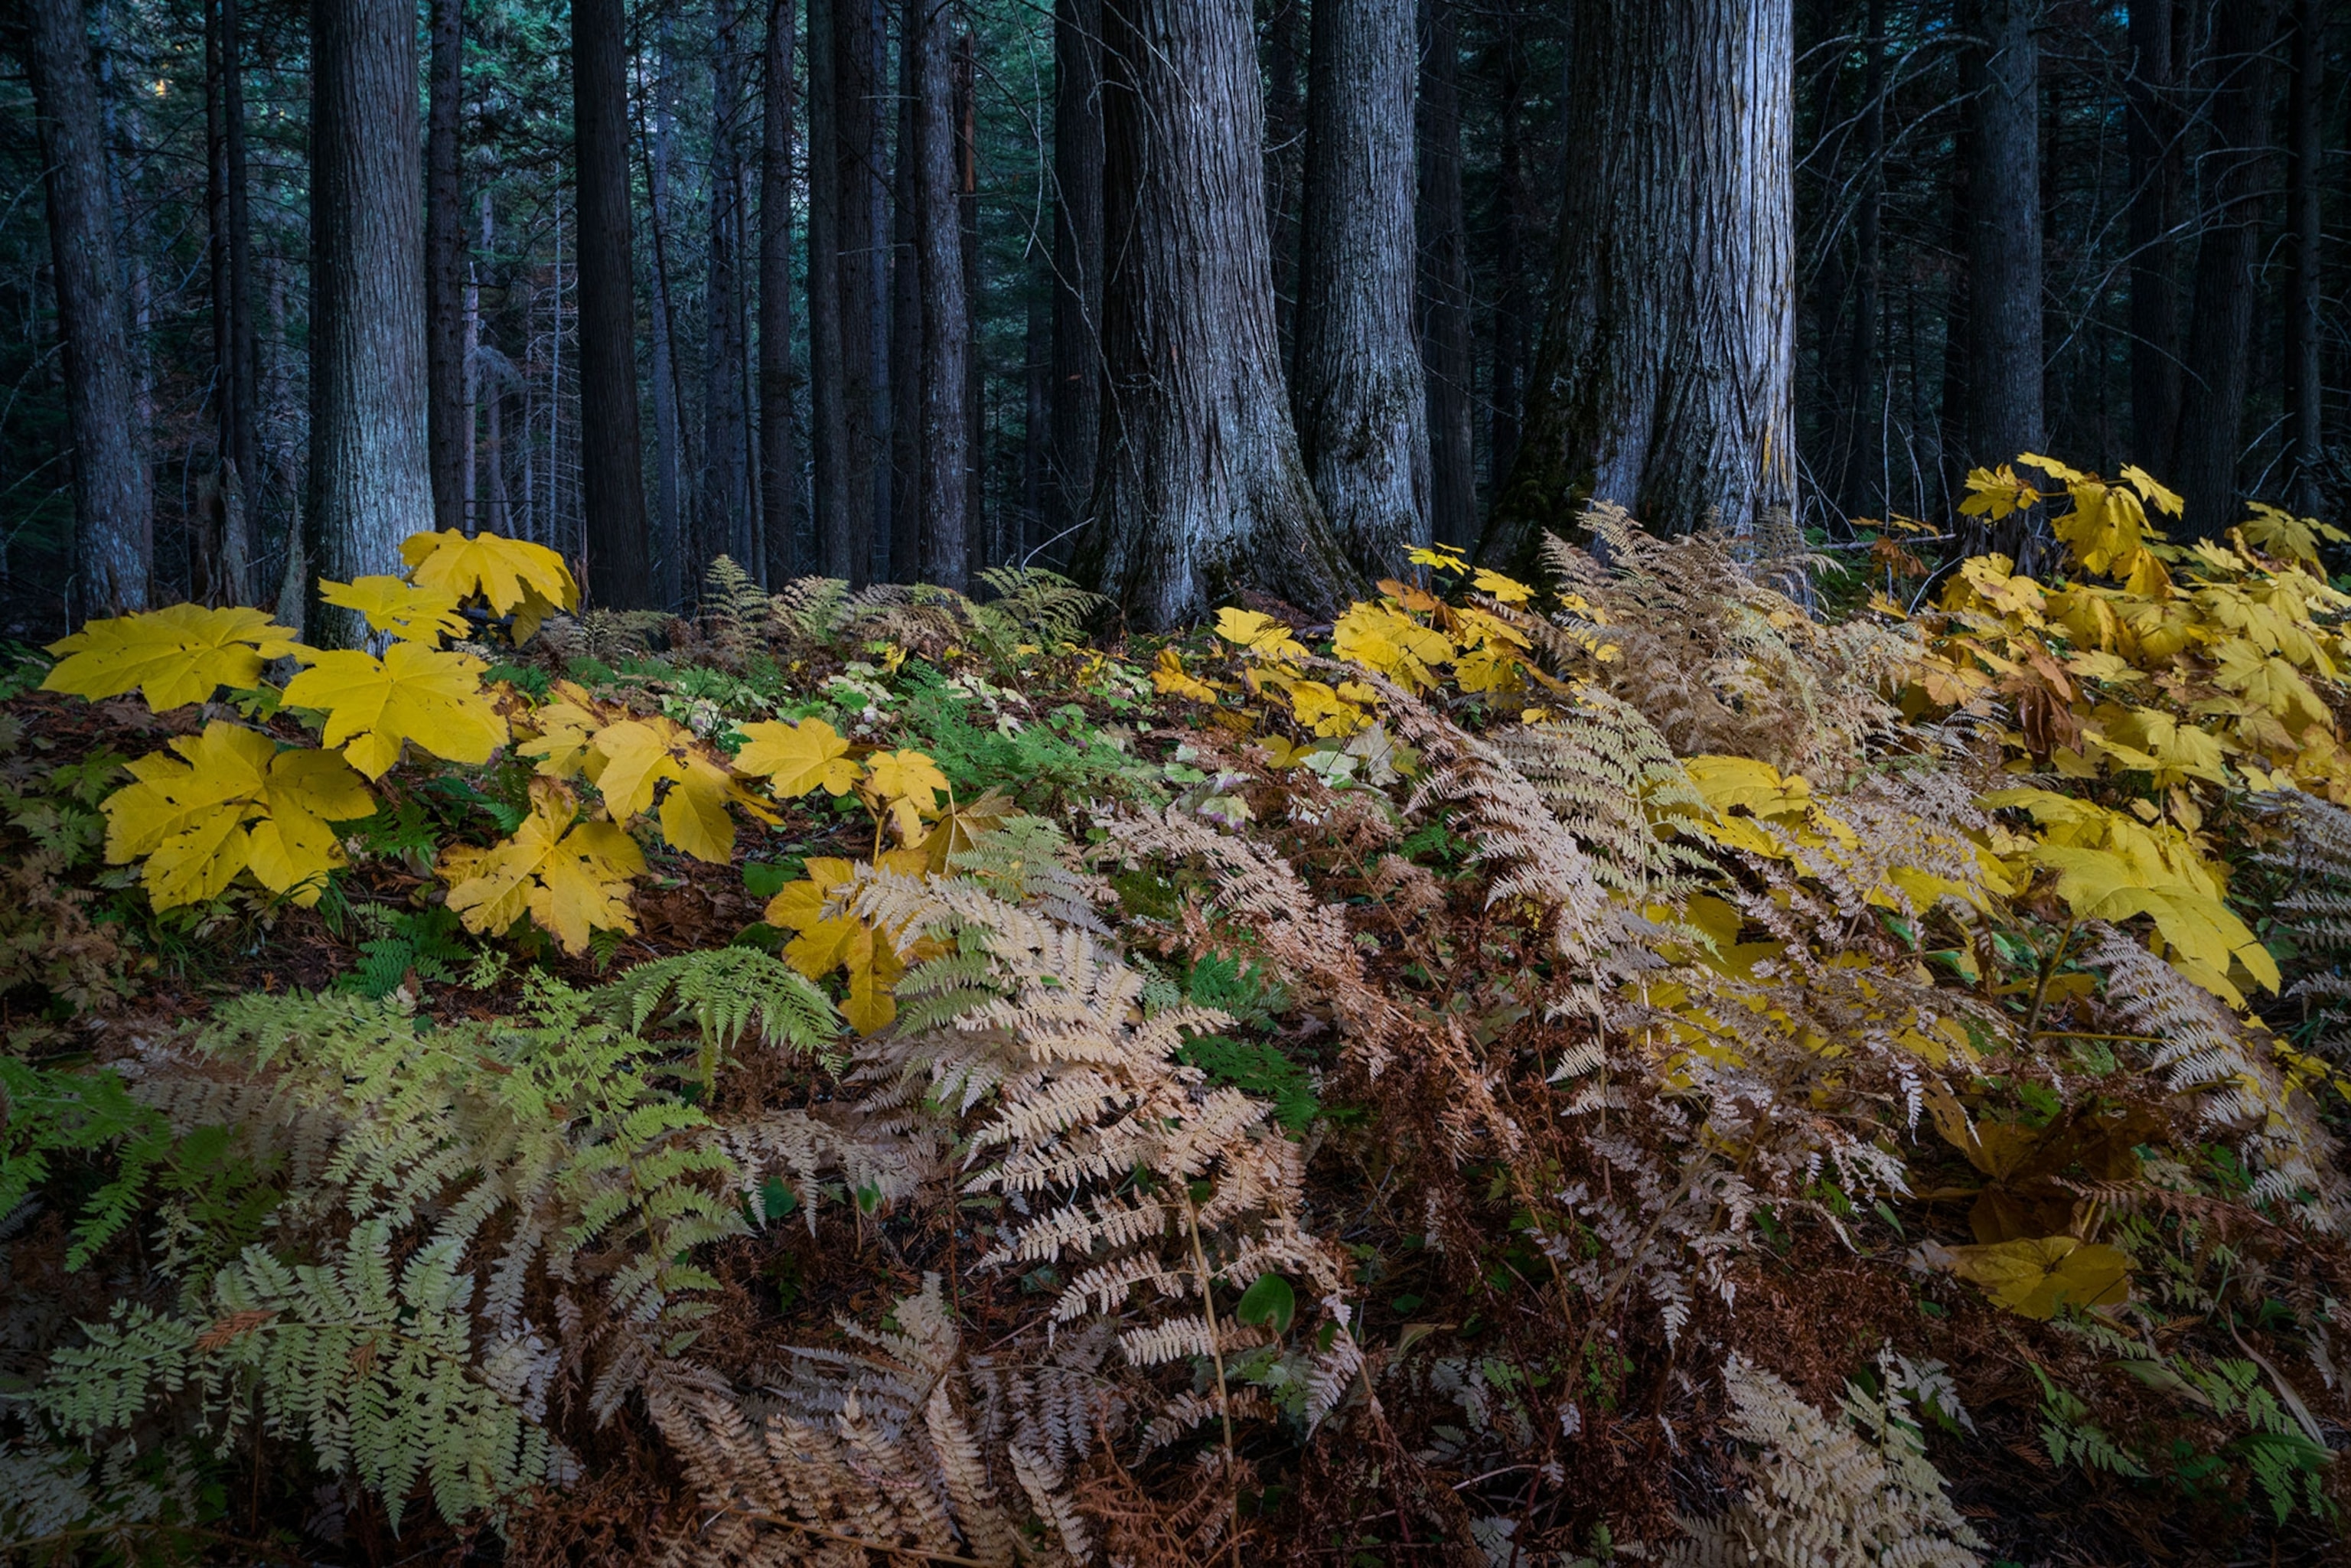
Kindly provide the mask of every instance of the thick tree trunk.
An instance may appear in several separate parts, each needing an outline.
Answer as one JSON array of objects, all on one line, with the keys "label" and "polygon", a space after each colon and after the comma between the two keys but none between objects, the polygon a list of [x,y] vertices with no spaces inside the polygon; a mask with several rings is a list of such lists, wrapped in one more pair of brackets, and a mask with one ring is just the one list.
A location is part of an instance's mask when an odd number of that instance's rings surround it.
[{"label": "thick tree trunk", "polygon": [[1860,153],[1863,162],[1855,223],[1856,260],[1853,287],[1853,319],[1844,370],[1847,402],[1852,411],[1852,429],[1836,501],[1847,517],[1877,512],[1888,504],[1881,498],[1885,423],[1878,404],[1877,369],[1882,252],[1882,221],[1885,198],[1886,0],[1868,0],[1864,47],[1866,52],[1860,130]]},{"label": "thick tree trunk", "polygon": [[1996,465],[2044,446],[2039,57],[2034,32],[2040,0],[1978,0],[1977,24],[1985,53],[1971,150],[1969,240],[1970,294],[1967,437],[1971,463]]},{"label": "thick tree trunk", "polygon": [[1495,296],[1490,385],[1491,416],[1489,459],[1493,497],[1498,497],[1514,465],[1520,442],[1528,346],[1532,329],[1533,304],[1526,267],[1526,230],[1530,207],[1521,148],[1524,62],[1517,37],[1517,12],[1505,9],[1498,47],[1498,161],[1496,183]]},{"label": "thick tree trunk", "polygon": [[1578,161],[1566,178],[1549,313],[1528,394],[1524,438],[1480,549],[1481,559],[1524,568],[1544,530],[1572,528],[1587,500],[1620,502],[1661,533],[1717,524],[1739,530],[1792,501],[1792,37],[1789,0],[1668,0],[1635,6],[1586,0],[1576,9],[1566,141]]},{"label": "thick tree trunk", "polygon": [[1054,204],[1051,410],[1044,555],[1050,561],[1066,561],[1088,512],[1098,451],[1102,414],[1101,314],[1102,307],[1103,134],[1101,73],[1101,0],[1056,0],[1054,33],[1055,88],[1053,171]]},{"label": "thick tree trunk", "polygon": [[676,350],[677,329],[669,262],[674,131],[670,84],[672,28],[665,16],[661,24],[654,80],[650,85],[652,130],[646,164],[653,252],[651,355],[655,434],[654,580],[656,601],[665,608],[682,607],[688,595],[692,551],[688,535],[685,441],[683,388]]},{"label": "thick tree trunk", "polygon": [[1318,0],[1313,10],[1293,405],[1302,456],[1333,535],[1368,578],[1403,570],[1405,551],[1426,539],[1429,450],[1425,379],[1414,331],[1416,263],[1414,110],[1416,28],[1413,0]]},{"label": "thick tree trunk", "polygon": [[2159,476],[2169,476],[2181,390],[2177,291],[2176,239],[2183,173],[2173,19],[2176,0],[2132,0],[2128,21],[2131,68],[2126,102],[2130,195],[2128,208],[2130,317],[2130,381],[2135,455],[2139,463]]},{"label": "thick tree trunk", "polygon": [[1169,627],[1196,621],[1243,587],[1275,594],[1313,614],[1335,612],[1359,582],[1328,528],[1303,466],[1284,395],[1273,313],[1261,155],[1264,124],[1252,31],[1245,0],[1105,0],[1105,251],[1112,260],[1104,289],[1105,428],[1091,522],[1075,566],[1141,626]]},{"label": "thick tree trunk", "polygon": [[1472,328],[1466,213],[1462,187],[1461,118],[1458,83],[1458,37],[1453,0],[1424,0],[1420,7],[1422,59],[1418,123],[1419,193],[1419,324],[1426,414],[1428,458],[1427,523],[1433,538],[1467,548],[1476,536],[1477,481],[1472,432]]},{"label": "thick tree trunk", "polygon": [[137,376],[117,241],[99,90],[80,0],[28,0],[23,14],[26,27],[26,60],[37,113],[64,366],[67,424],[72,445],[76,529],[72,557],[77,601],[68,607],[83,615],[112,616],[147,607],[153,555],[152,505],[136,414]]},{"label": "thick tree trunk", "polygon": [[877,0],[831,0],[837,186],[837,304],[841,337],[842,508],[835,528],[824,538],[824,571],[861,586],[870,580],[877,508],[877,478],[886,454],[882,448],[884,351],[880,293],[884,208],[880,126],[886,89],[882,68],[883,41]]},{"label": "thick tree trunk", "polygon": [[921,474],[915,506],[920,518],[921,580],[959,591],[967,585],[970,514],[971,430],[968,408],[969,301],[963,246],[956,39],[945,5],[935,0],[916,0],[909,10],[918,87],[914,99],[915,228],[921,286]]},{"label": "thick tree trunk", "polygon": [[627,41],[622,0],[572,0],[574,124],[577,145],[582,497],[586,553],[584,587],[598,603],[615,608],[658,607],[643,489],[635,353],[635,307],[626,87]]},{"label": "thick tree trunk", "polygon": [[205,512],[190,540],[190,596],[208,604],[250,604],[256,596],[252,572],[253,544],[247,497],[258,469],[238,459],[238,441],[252,430],[249,338],[239,338],[245,280],[235,254],[230,193],[234,177],[229,152],[228,86],[235,53],[226,33],[235,21],[233,7],[210,0],[205,5],[207,157],[207,218],[215,411],[215,466]]},{"label": "thick tree trunk", "polygon": [[765,566],[753,537],[747,460],[748,424],[742,380],[742,337],[746,316],[743,288],[743,173],[738,118],[742,89],[737,11],[734,0],[716,0],[713,12],[713,116],[708,221],[704,493],[700,514],[702,566],[724,553],[757,578]]},{"label": "thick tree trunk", "polygon": [[807,277],[810,369],[812,490],[811,497],[818,572],[848,579],[855,543],[850,512],[848,407],[844,332],[841,315],[841,178],[840,110],[835,63],[838,53],[836,11],[841,5],[860,5],[865,0],[808,0],[810,225]]},{"label": "thick tree trunk", "polygon": [[[414,7],[388,0],[313,0],[311,443],[308,533],[315,572],[337,580],[403,570],[400,543],[434,522],[428,457],[423,201]],[[354,646],[368,635],[364,622],[350,612],[312,605],[312,641]]]},{"label": "thick tree trunk", "polygon": [[2174,451],[2178,489],[2185,500],[2184,532],[2189,537],[2214,538],[2241,519],[2237,486],[2242,414],[2251,382],[2251,355],[2256,287],[2253,276],[2262,204],[2273,71],[2267,51],[2274,38],[2279,0],[2234,0],[2216,7],[2212,27],[2211,139],[2206,152],[2212,193],[2199,239],[2184,358],[2186,372]]},{"label": "thick tree trunk", "polygon": [[[426,337],[428,365],[428,439],[436,526],[443,529],[464,529],[464,463],[463,228],[459,161],[459,126],[462,105],[462,0],[431,0],[426,149]],[[574,11],[575,71],[582,18]],[[575,78],[575,105],[590,89]],[[589,5],[610,4],[618,11],[615,0],[588,0]],[[583,398],[594,395],[583,385]]]},{"label": "thick tree trunk", "polygon": [[961,264],[964,275],[963,307],[966,448],[966,501],[967,584],[1000,558],[999,541],[996,538],[979,472],[985,449],[983,413],[984,368],[977,326],[984,307],[981,294],[979,214],[977,193],[977,65],[973,37],[964,30],[956,45],[952,75],[956,178],[956,207]]},{"label": "thick tree trunk", "polygon": [[2292,458],[2288,498],[2294,510],[2308,515],[2320,510],[2319,479],[2324,465],[2322,345],[2323,253],[2322,192],[2325,171],[2319,110],[2323,86],[2323,26],[2318,0],[2295,0],[2294,14],[2293,81],[2288,137],[2291,160],[2288,225],[2294,240],[2294,267],[2287,305],[2288,441]]},{"label": "thick tree trunk", "polygon": [[913,584],[922,578],[920,497],[923,463],[922,416],[922,317],[921,258],[915,225],[919,204],[914,109],[920,91],[918,37],[927,0],[903,0],[896,147],[893,160],[889,347],[891,488],[887,580]]},{"label": "thick tree trunk", "polygon": [[791,382],[790,265],[792,60],[794,14],[791,0],[771,0],[764,68],[764,110],[762,154],[759,367],[760,385],[760,467],[769,581],[778,585],[799,573],[794,515],[799,458],[794,425]]}]

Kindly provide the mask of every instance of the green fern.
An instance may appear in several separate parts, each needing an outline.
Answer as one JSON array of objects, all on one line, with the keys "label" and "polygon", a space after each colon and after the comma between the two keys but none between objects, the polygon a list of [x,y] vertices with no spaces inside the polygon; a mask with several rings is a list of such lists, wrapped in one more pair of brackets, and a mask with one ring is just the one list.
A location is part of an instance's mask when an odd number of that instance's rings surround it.
[{"label": "green fern", "polygon": [[817,987],[779,960],[755,948],[737,946],[691,953],[635,965],[596,994],[599,1011],[639,1035],[651,1024],[677,1025],[691,1022],[700,1030],[702,1077],[710,1083],[719,1058],[754,1030],[768,1047],[818,1056],[837,1066],[833,1047],[842,1025],[831,999]]},{"label": "green fern", "polygon": [[995,597],[968,606],[977,637],[999,664],[1016,664],[1015,652],[1020,643],[1031,643],[1049,648],[1081,639],[1086,621],[1111,601],[1047,569],[1022,567],[992,567],[977,574]]},{"label": "green fern", "polygon": [[10,1056],[0,1056],[0,1218],[11,1214],[36,1189],[57,1175],[60,1157],[87,1156],[111,1160],[112,1172],[84,1202],[67,1256],[68,1268],[78,1270],[137,1217],[152,1176],[172,1150],[172,1137],[162,1115],[131,1099],[120,1076],[103,1068],[43,1069]]},{"label": "green fern", "polygon": [[448,983],[458,977],[456,967],[469,963],[474,954],[463,937],[458,919],[444,906],[438,904],[394,917],[391,933],[361,943],[360,962],[336,979],[336,988],[372,998],[384,998],[401,987],[413,971],[422,980]]}]

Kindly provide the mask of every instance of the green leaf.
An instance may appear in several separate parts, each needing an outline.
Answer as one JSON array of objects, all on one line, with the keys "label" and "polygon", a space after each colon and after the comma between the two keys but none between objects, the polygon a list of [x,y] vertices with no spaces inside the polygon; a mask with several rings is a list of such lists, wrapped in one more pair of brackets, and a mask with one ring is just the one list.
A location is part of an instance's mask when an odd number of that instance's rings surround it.
[{"label": "green leaf", "polygon": [[1242,1324],[1254,1325],[1270,1323],[1276,1335],[1286,1333],[1294,1315],[1296,1303],[1293,1288],[1280,1275],[1269,1271],[1259,1275],[1243,1295],[1235,1314]]}]

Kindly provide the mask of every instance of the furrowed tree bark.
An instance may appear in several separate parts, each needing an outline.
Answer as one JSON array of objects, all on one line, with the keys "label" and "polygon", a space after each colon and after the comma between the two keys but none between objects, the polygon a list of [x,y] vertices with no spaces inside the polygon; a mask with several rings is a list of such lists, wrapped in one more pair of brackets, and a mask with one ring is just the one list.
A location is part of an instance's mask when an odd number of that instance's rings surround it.
[{"label": "furrowed tree bark", "polygon": [[[432,486],[437,528],[464,530],[465,361],[463,342],[463,214],[460,191],[459,124],[462,103],[462,0],[431,0],[426,143],[426,337],[428,365],[428,433]],[[580,18],[574,12],[575,70]],[[575,80],[575,105],[584,89]]]},{"label": "furrowed tree bark", "polygon": [[746,318],[743,275],[743,172],[738,116],[743,93],[736,0],[715,0],[713,10],[713,117],[710,168],[703,499],[699,509],[701,560],[705,567],[723,552],[757,579],[765,564],[755,540],[749,499],[748,423],[742,373],[742,339]]},{"label": "furrowed tree bark", "polygon": [[73,445],[75,528],[72,559],[75,616],[113,616],[148,606],[153,556],[152,507],[136,413],[137,376],[113,214],[103,124],[87,24],[80,0],[28,0],[24,9],[26,65],[37,109],[63,358],[68,432]]},{"label": "furrowed tree bark", "polygon": [[1050,432],[1044,555],[1052,562],[1067,561],[1091,500],[1100,434],[1102,381],[1100,327],[1102,307],[1103,135],[1101,70],[1101,0],[1056,0],[1054,32],[1055,60],[1053,299]]},{"label": "furrowed tree bark", "polygon": [[977,65],[974,40],[957,6],[958,37],[952,69],[959,255],[964,276],[964,414],[966,428],[965,534],[967,548],[967,585],[1001,557],[979,472],[985,448],[983,361],[977,325],[983,308],[977,190]]},{"label": "furrowed tree bark", "polygon": [[1074,566],[1139,625],[1161,629],[1197,621],[1244,587],[1276,595],[1311,614],[1336,612],[1361,584],[1327,527],[1303,466],[1284,395],[1274,319],[1261,153],[1264,123],[1251,25],[1245,0],[1104,0],[1105,252],[1112,260],[1104,288],[1105,423],[1091,522]]},{"label": "furrowed tree bark", "polygon": [[2128,210],[2132,433],[2137,461],[2158,476],[2170,476],[2181,388],[2177,290],[2176,232],[2184,170],[2173,26],[2175,0],[2132,0],[2127,19],[2131,69],[2126,99],[2126,141],[2131,193]]},{"label": "furrowed tree bark", "polygon": [[920,491],[923,456],[921,398],[923,352],[921,263],[915,225],[919,206],[914,110],[920,89],[919,50],[914,45],[925,0],[902,0],[897,130],[893,180],[889,396],[892,507],[889,514],[888,580],[912,584],[922,578]]},{"label": "furrowed tree bark", "polygon": [[243,91],[241,16],[238,0],[217,0],[221,49],[221,96],[224,112],[224,143],[230,287],[228,318],[228,368],[235,413],[228,422],[228,448],[251,511],[259,497],[264,459],[259,434],[260,371],[254,319],[255,266],[250,214],[250,186]]},{"label": "furrowed tree bark", "polygon": [[1421,6],[1421,63],[1418,131],[1419,179],[1419,323],[1429,456],[1426,518],[1433,538],[1467,548],[1476,538],[1477,481],[1471,424],[1473,360],[1467,223],[1462,186],[1461,119],[1458,81],[1458,33],[1452,0],[1425,0]]},{"label": "furrowed tree bark", "polygon": [[[427,442],[423,210],[413,7],[389,0],[313,0],[311,442],[308,530],[314,574],[340,580],[403,571],[400,543],[434,522]],[[350,647],[367,638],[365,622],[353,613],[314,602],[308,612],[314,642]]]},{"label": "furrowed tree bark", "polygon": [[1836,499],[1847,517],[1877,511],[1884,427],[1876,394],[1882,250],[1882,220],[1885,198],[1886,0],[1868,0],[1864,45],[1865,57],[1860,131],[1861,185],[1855,219],[1856,262],[1853,284],[1853,317],[1843,374],[1854,424]]},{"label": "furrowed tree bark", "polygon": [[1048,455],[1051,391],[1050,291],[1029,287],[1023,328],[1023,398],[1022,486],[1018,531],[1007,540],[1015,563],[1028,565],[1042,540],[1045,497],[1049,481]]},{"label": "furrowed tree bark", "polygon": [[1636,6],[1586,0],[1573,13],[1573,78],[1564,137],[1578,161],[1565,181],[1549,312],[1527,398],[1524,435],[1479,559],[1526,570],[1544,530],[1572,530],[1587,500],[1621,502],[1658,532],[1686,531],[1717,522],[1738,530],[1792,501],[1792,41],[1790,0],[1666,0]]},{"label": "furrowed tree bark", "polygon": [[1529,197],[1523,168],[1521,125],[1525,79],[1524,61],[1517,37],[1518,15],[1513,6],[1502,12],[1497,47],[1498,160],[1496,188],[1495,308],[1492,320],[1491,405],[1489,458],[1493,491],[1498,497],[1515,463],[1521,434],[1525,373],[1533,312],[1525,256]]},{"label": "furrowed tree bark", "polygon": [[1405,550],[1426,540],[1429,448],[1424,371],[1415,337],[1416,167],[1413,137],[1416,23],[1413,0],[1318,0],[1313,8],[1293,405],[1302,456],[1333,535],[1364,575],[1374,578],[1403,570]]},{"label": "furrowed tree bark", "polygon": [[918,495],[922,580],[959,591],[968,584],[971,431],[968,401],[969,300],[964,255],[956,37],[944,0],[914,0],[910,15],[918,88],[914,100],[915,232],[919,260],[922,330],[920,414],[922,461]]},{"label": "furrowed tree bark", "polygon": [[225,35],[235,15],[214,0],[207,0],[204,8],[206,67],[207,249],[213,334],[215,464],[203,512],[190,540],[191,599],[213,605],[251,603],[256,595],[252,570],[253,544],[246,495],[258,472],[237,459],[237,442],[251,427],[250,398],[248,345],[238,338],[243,275],[236,264],[231,214],[232,172],[228,131],[228,81],[233,53]]},{"label": "furrowed tree bark", "polygon": [[651,131],[645,158],[653,249],[651,348],[655,450],[655,486],[653,524],[655,598],[662,607],[679,608],[686,600],[692,551],[688,535],[684,393],[676,355],[677,328],[670,266],[672,169],[674,164],[674,117],[671,92],[673,25],[665,14],[660,23],[654,79],[649,85]]},{"label": "furrowed tree bark", "polygon": [[810,224],[807,279],[810,366],[812,490],[811,501],[818,572],[849,578],[852,548],[848,476],[847,373],[840,297],[841,202],[840,118],[834,64],[838,50],[835,23],[836,0],[808,0]]},{"label": "furrowed tree bark", "polygon": [[2268,54],[2281,8],[2276,0],[2232,0],[2215,8],[2212,26],[2211,137],[2206,152],[2211,194],[2198,248],[2192,301],[2187,329],[2181,407],[2174,445],[2176,486],[2185,501],[2182,532],[2189,538],[2214,538],[2241,519],[2237,486],[2243,409],[2250,385],[2257,252],[2262,204],[2273,72]]},{"label": "furrowed tree bark", "polygon": [[2299,514],[2314,515],[2320,508],[2319,479],[2324,466],[2322,329],[2323,270],[2322,192],[2325,172],[2319,109],[2323,86],[2323,23],[2317,0],[2294,0],[2294,36],[2288,136],[2291,162],[2287,223],[2294,240],[2294,267],[2287,303],[2288,438],[2292,465],[2288,484],[2288,502]]},{"label": "furrowed tree bark", "polygon": [[1967,438],[1971,463],[1996,465],[2044,447],[2039,57],[2034,32],[2040,0],[1978,0],[1977,29],[1983,40],[1984,65],[1971,152],[1969,242],[1970,294]]},{"label": "furrowed tree bark", "polygon": [[613,608],[663,608],[657,592],[643,477],[635,351],[636,321],[629,165],[630,126],[626,94],[627,37],[622,0],[572,0],[573,83],[578,198],[582,498],[587,557],[584,587],[598,603]]},{"label": "furrowed tree bark", "polygon": [[885,345],[882,340],[880,247],[883,237],[880,120],[886,87],[881,69],[883,42],[877,0],[831,0],[837,180],[837,308],[841,335],[842,509],[836,528],[825,539],[824,572],[862,586],[871,577],[879,469],[883,459],[881,397]]},{"label": "furrowed tree bark", "polygon": [[764,66],[764,112],[762,146],[759,368],[760,388],[760,475],[766,526],[768,581],[779,585],[799,574],[795,509],[799,457],[793,417],[791,367],[790,256],[792,65],[794,15],[791,0],[771,0]]}]

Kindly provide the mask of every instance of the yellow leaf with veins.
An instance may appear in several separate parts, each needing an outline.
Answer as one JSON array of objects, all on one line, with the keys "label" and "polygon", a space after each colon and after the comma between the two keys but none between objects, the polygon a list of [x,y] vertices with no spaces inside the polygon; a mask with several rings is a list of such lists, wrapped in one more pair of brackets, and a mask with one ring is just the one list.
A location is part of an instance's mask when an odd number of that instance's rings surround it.
[{"label": "yellow leaf with veins", "polygon": [[318,709],[329,715],[323,738],[371,779],[379,778],[398,760],[403,742],[412,742],[444,760],[480,765],[507,738],[507,724],[483,693],[478,677],[486,667],[478,658],[410,643],[395,643],[379,659],[361,651],[302,652],[311,667],[296,675],[284,693],[285,706]]},{"label": "yellow leaf with veins", "polygon": [[2126,1255],[2109,1246],[2084,1243],[2070,1235],[1945,1249],[1951,1271],[1980,1285],[1992,1301],[2025,1317],[2046,1321],[2066,1304],[2085,1309],[2118,1304],[2128,1297],[2130,1263]]},{"label": "yellow leaf with veins", "polygon": [[43,680],[41,689],[100,699],[139,689],[152,711],[159,712],[208,699],[218,686],[239,688],[254,686],[266,662],[299,650],[293,631],[276,624],[261,611],[238,607],[214,610],[181,603],[160,610],[86,622],[81,631],[47,645],[47,652],[65,655]]},{"label": "yellow leaf with veins", "polygon": [[844,795],[857,784],[861,766],[847,755],[851,745],[822,719],[810,718],[794,723],[762,721],[739,726],[747,741],[734,759],[737,771],[768,778],[772,790],[780,799],[796,799],[821,788],[833,796]]},{"label": "yellow leaf with veins", "polygon": [[419,587],[444,591],[460,600],[480,595],[496,615],[513,615],[513,638],[517,644],[528,639],[547,615],[557,610],[575,610],[579,602],[579,588],[559,553],[545,547],[485,532],[469,538],[455,529],[412,535],[402,544],[402,558],[412,568],[411,578]]},{"label": "yellow leaf with veins", "polygon": [[[782,953],[787,964],[810,979],[820,979],[840,969],[846,972],[848,996],[841,1008],[842,1016],[862,1035],[872,1035],[891,1023],[896,1012],[892,989],[905,967],[891,935],[879,931],[852,912],[828,913],[829,894],[855,877],[855,863],[844,859],[820,856],[805,862],[808,879],[789,884],[771,898],[763,915],[768,924],[798,933]],[[883,869],[919,875],[925,867],[922,851],[896,851],[881,861]]]},{"label": "yellow leaf with veins", "polygon": [[467,630],[467,622],[458,612],[458,596],[442,590],[414,586],[393,575],[361,576],[346,584],[321,578],[319,584],[321,601],[360,612],[371,631],[406,641],[434,642],[442,635],[460,635]]},{"label": "yellow leaf with veins", "polygon": [[554,780],[534,778],[530,786],[532,810],[509,839],[486,849],[459,845],[443,851],[438,868],[450,887],[447,903],[468,930],[480,934],[502,934],[528,914],[570,954],[583,953],[595,928],[632,933],[636,929],[629,901],[631,882],[647,869],[641,852],[624,831],[608,822],[577,821],[578,805],[570,791]]},{"label": "yellow leaf with veins", "polygon": [[664,840],[672,848],[711,863],[725,863],[732,858],[736,827],[727,808],[731,800],[772,821],[772,814],[742,789],[690,731],[664,716],[613,721],[599,729],[590,744],[592,756],[584,768],[597,786],[611,816],[623,826],[653,809],[657,796],[661,802],[659,818]]},{"label": "yellow leaf with veins", "polygon": [[1262,612],[1227,607],[1219,612],[1216,630],[1219,637],[1240,647],[1255,656],[1286,662],[1304,657],[1309,650],[1294,639],[1291,627]]}]

